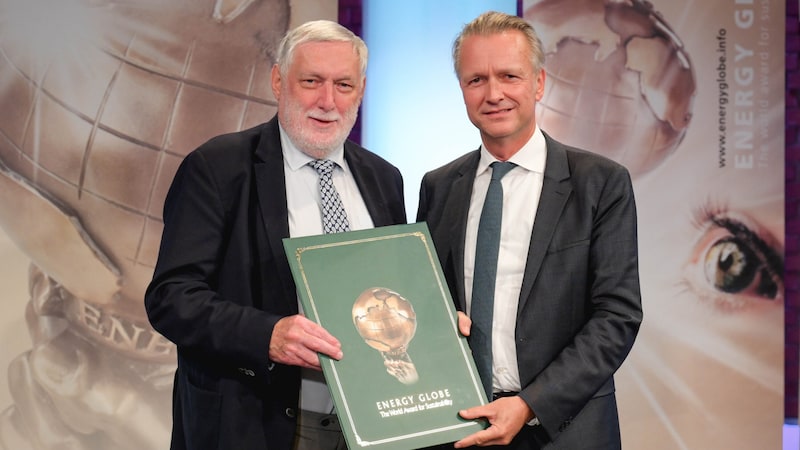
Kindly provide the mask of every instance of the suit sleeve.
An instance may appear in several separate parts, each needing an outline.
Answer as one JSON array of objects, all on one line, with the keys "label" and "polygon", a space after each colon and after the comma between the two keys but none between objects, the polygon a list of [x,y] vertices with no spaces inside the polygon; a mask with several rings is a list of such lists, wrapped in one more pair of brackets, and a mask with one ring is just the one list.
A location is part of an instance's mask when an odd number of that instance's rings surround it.
[{"label": "suit sleeve", "polygon": [[419,194],[418,207],[416,217],[416,222],[422,222],[427,220],[428,203],[427,198],[427,175],[424,175],[421,182]]},{"label": "suit sleeve", "polygon": [[[185,158],[178,171],[165,201],[164,214],[164,227],[158,262],[151,282],[146,292],[145,304],[150,321],[156,329],[185,352],[224,364],[255,369],[263,373],[267,372],[269,339],[275,324],[281,317],[259,310],[241,299],[221,298],[219,287],[226,251],[234,223],[225,207],[230,208],[210,163],[198,152],[193,152]],[[247,290],[249,273],[241,273],[242,289]],[[241,267],[247,267],[248,261],[240,261]],[[253,257],[244,254],[240,258]]]},{"label": "suit sleeve", "polygon": [[[592,176],[579,193],[583,198],[576,203],[588,204],[575,209],[588,212],[584,215],[591,221],[588,231],[588,261],[573,261],[574,273],[569,273],[571,266],[561,267],[568,272],[561,275],[560,283],[584,284],[576,291],[573,285],[562,292],[582,292],[571,298],[565,296],[562,301],[577,302],[572,305],[573,311],[584,311],[585,319],[577,326],[574,335],[528,386],[524,386],[521,395],[532,408],[549,434],[555,437],[579,413],[594,396],[613,394],[613,375],[631,350],[642,319],[642,312],[638,270],[637,222],[633,190],[628,172],[622,167],[614,165],[602,177]],[[542,266],[554,263],[546,258]],[[563,317],[568,323],[572,318]]]}]

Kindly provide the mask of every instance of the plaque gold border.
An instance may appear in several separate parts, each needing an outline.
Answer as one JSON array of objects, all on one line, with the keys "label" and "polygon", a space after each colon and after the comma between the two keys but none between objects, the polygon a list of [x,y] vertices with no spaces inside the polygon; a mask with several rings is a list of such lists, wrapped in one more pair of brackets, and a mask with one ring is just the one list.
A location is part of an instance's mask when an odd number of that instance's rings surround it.
[{"label": "plaque gold border", "polygon": [[[412,238],[420,240],[424,246],[427,258],[426,262],[433,274],[438,290],[437,300],[444,302],[447,313],[447,325],[458,334],[458,324],[457,315],[448,289],[443,277],[438,258],[432,245],[427,226],[424,222],[414,224],[386,226],[372,229],[325,235],[284,239],[284,246],[288,256],[295,261],[291,265],[301,303],[309,318],[327,329],[326,320],[320,316],[315,297],[309,282],[310,275],[303,261],[303,257],[310,252],[385,240]],[[342,385],[341,378],[333,359],[322,357],[321,364],[338,413],[345,416],[345,420],[340,419],[345,435],[350,435],[359,447],[378,447],[396,448],[388,444],[395,444],[419,437],[455,430],[463,429],[465,436],[483,428],[485,424],[481,421],[460,421],[454,420],[452,425],[432,428],[405,433],[370,441],[362,438],[357,420],[348,402],[346,393]],[[467,378],[475,395],[476,405],[487,403],[483,387],[474,365],[471,352],[465,339],[457,339],[458,349],[468,368]],[[310,241],[316,242],[311,244],[305,244]],[[451,442],[446,440],[439,443]]]}]

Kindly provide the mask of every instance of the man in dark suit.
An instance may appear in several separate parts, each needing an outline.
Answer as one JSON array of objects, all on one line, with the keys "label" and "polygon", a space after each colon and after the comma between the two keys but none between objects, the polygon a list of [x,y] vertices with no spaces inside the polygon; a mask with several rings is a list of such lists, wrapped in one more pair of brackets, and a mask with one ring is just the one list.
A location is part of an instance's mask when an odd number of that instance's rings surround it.
[{"label": "man in dark suit", "polygon": [[[517,17],[490,11],[466,25],[453,45],[453,59],[469,118],[479,130],[483,146],[423,176],[417,220],[427,222],[458,310],[469,313],[472,327],[461,330],[469,335],[476,361],[484,381],[492,402],[459,412],[465,418],[487,417],[490,427],[455,443],[455,447],[505,445],[520,449],[613,449],[621,446],[613,377],[634,343],[642,317],[639,285],[635,202],[628,170],[606,158],[558,143],[536,127],[534,110],[544,91],[543,50],[532,26]],[[490,204],[502,204],[499,241],[494,250],[487,250],[482,209]],[[500,180],[502,201],[488,200],[494,176],[499,174],[504,162],[507,172]],[[480,273],[492,266],[491,276]],[[485,310],[487,297],[494,299]]]},{"label": "man in dark suit", "polygon": [[343,356],[338,339],[300,314],[296,292],[282,244],[282,238],[323,233],[324,215],[315,161],[334,160],[331,178],[346,216],[342,230],[406,223],[401,174],[394,166],[346,139],[354,123],[364,90],[367,50],[362,40],[334,22],[315,20],[290,31],[281,42],[271,76],[272,89],[279,106],[276,118],[252,129],[213,138],[188,155],[179,168],[165,201],[163,234],[157,266],[144,301],[153,327],[178,345],[178,366],[174,381],[172,449],[346,449],[326,386],[322,384],[318,352],[339,360]]}]

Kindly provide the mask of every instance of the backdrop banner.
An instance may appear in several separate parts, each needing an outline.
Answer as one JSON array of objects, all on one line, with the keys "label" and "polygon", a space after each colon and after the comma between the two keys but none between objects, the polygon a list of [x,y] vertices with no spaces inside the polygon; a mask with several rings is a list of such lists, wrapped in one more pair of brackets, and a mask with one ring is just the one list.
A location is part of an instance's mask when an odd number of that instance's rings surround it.
[{"label": "backdrop banner", "polygon": [[0,448],[12,450],[68,448],[88,450],[169,448],[175,347],[151,328],[144,312],[143,296],[154,267],[161,235],[163,199],[180,161],[190,151],[214,135],[248,128],[273,117],[276,103],[269,86],[269,75],[278,41],[289,27],[311,18],[336,19],[336,0],[127,0],[122,2],[65,0],[0,0],[0,149],[0,338],[0,365],[9,376],[0,378]]},{"label": "backdrop banner", "polygon": [[652,0],[545,0],[524,2],[523,15],[541,33],[547,53],[546,93],[537,111],[539,125],[558,139],[608,156],[626,165],[633,175],[639,218],[640,266],[645,320],[635,347],[616,378],[624,447],[637,449],[780,448],[783,422],[784,262],[784,82],[785,2],[781,0]]}]

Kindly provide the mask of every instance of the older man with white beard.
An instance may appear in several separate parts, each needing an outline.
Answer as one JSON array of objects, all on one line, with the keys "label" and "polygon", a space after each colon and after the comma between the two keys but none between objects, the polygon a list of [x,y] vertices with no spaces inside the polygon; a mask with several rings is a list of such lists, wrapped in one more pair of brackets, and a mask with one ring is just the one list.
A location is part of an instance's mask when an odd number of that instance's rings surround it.
[{"label": "older man with white beard", "polygon": [[[364,92],[368,50],[362,40],[334,22],[314,20],[289,32],[281,43],[270,83],[278,104],[278,114],[270,121],[251,129],[213,138],[186,157],[173,180],[164,208],[164,228],[157,267],[144,302],[153,327],[178,346],[178,367],[174,383],[172,448],[283,448],[346,449],[320,369],[318,353],[337,359],[344,357],[338,340],[299,312],[296,290],[281,242],[283,238],[406,223],[402,178],[397,168],[347,139]],[[339,194],[332,197],[344,210],[338,228],[323,228],[331,189]],[[332,172],[317,174],[320,166],[332,167]]]}]

